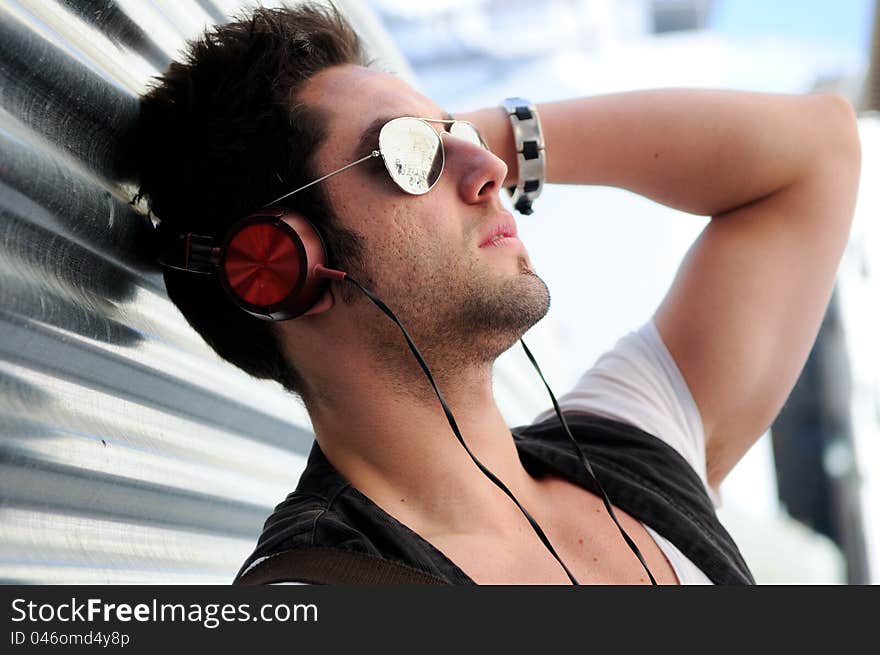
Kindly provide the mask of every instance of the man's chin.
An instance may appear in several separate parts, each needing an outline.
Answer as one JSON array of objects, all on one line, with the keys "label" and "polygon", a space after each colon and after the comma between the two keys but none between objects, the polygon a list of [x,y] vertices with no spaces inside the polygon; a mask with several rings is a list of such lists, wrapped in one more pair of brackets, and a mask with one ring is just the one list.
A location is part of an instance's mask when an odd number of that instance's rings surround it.
[{"label": "man's chin", "polygon": [[545,316],[549,309],[550,299],[549,291],[543,280],[528,267],[526,261],[518,274],[485,293],[478,294],[479,298],[472,297],[461,309],[459,331],[465,339],[467,334],[473,339],[495,345],[487,350],[498,351],[496,356],[510,347],[530,328]]}]

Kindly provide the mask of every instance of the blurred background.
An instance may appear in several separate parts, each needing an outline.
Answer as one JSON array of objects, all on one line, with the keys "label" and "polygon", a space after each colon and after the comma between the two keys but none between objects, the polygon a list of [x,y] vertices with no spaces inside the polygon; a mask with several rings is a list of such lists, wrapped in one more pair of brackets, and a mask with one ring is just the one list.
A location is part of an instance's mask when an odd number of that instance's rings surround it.
[{"label": "blurred background", "polygon": [[[230,582],[272,508],[295,486],[312,438],[305,410],[276,384],[255,381],[218,359],[189,328],[166,297],[160,273],[142,253],[151,233],[143,213],[127,204],[135,189],[123,153],[141,91],[206,25],[225,21],[252,3],[235,0],[0,0],[0,580],[7,582]],[[339,2],[384,68],[395,72],[454,113],[496,104],[514,94],[536,102],[649,87],[725,88],[786,93],[833,91],[847,96],[859,112],[864,165],[856,219],[832,303],[804,373],[779,418],[723,483],[721,516],[760,583],[880,583],[880,347],[880,242],[875,185],[880,145],[877,6],[870,0],[819,2],[723,0],[438,0],[423,3],[374,0]],[[550,314],[525,337],[559,396],[620,336],[646,322],[668,287],[681,257],[708,220],[675,211],[619,189],[546,185],[531,217],[518,216],[519,233],[553,298]],[[543,388],[521,353],[514,348],[500,359],[495,371],[498,400],[511,425],[527,423],[550,404]]]}]

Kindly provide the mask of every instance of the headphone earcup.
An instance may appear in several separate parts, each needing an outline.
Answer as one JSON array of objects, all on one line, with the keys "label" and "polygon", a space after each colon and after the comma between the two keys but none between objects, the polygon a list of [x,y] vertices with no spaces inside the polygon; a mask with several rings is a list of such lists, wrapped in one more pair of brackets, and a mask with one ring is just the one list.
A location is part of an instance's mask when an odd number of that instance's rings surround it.
[{"label": "headphone earcup", "polygon": [[327,279],[318,273],[326,270],[327,252],[319,232],[308,220],[299,214],[280,208],[262,210],[243,219],[230,228],[219,254],[219,274],[222,285],[235,303],[250,314],[265,320],[289,320],[308,313],[318,313],[332,307],[332,297],[325,293],[328,288]]}]

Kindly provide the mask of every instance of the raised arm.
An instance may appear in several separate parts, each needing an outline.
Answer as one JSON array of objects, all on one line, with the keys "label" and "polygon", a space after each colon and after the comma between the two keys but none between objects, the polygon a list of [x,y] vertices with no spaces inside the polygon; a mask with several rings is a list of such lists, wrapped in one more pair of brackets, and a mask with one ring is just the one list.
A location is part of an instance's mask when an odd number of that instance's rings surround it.
[{"label": "raised arm", "polygon": [[[792,389],[814,341],[825,310],[850,229],[860,172],[860,145],[852,106],[839,95],[789,95],[707,90],[671,89],[621,93],[537,105],[544,131],[547,154],[547,183],[616,185],[675,208],[713,218],[685,256],[673,284],[654,316],[658,330],[680,369],[700,410],[706,436],[709,484],[715,488],[772,421]],[[517,175],[510,128],[503,110],[492,108],[457,116],[474,121],[485,134],[490,147],[509,164],[509,184]]]}]

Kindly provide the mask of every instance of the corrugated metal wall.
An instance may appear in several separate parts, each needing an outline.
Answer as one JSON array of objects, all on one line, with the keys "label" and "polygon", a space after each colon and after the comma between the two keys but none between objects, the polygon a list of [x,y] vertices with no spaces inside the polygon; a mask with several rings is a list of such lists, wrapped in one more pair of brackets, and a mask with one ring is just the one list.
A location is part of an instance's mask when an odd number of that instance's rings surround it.
[{"label": "corrugated metal wall", "polygon": [[[160,271],[140,253],[151,234],[147,219],[128,204],[135,187],[122,153],[137,111],[137,98],[151,77],[164,69],[188,39],[197,36],[207,24],[226,21],[248,4],[231,0],[0,0],[0,581],[27,583],[228,583],[251,548],[267,514],[295,485],[312,439],[303,407],[276,384],[256,381],[219,359],[189,327],[166,297]],[[364,37],[381,66],[413,82],[412,74],[374,16],[360,2],[337,2]],[[514,422],[523,421],[545,405],[537,380],[520,387],[521,361],[496,368],[497,388]]]}]

